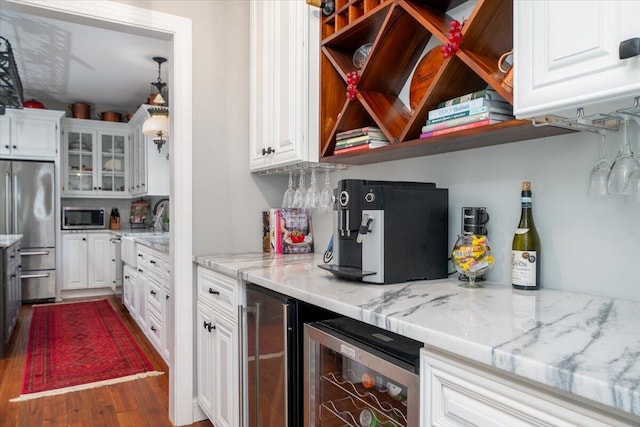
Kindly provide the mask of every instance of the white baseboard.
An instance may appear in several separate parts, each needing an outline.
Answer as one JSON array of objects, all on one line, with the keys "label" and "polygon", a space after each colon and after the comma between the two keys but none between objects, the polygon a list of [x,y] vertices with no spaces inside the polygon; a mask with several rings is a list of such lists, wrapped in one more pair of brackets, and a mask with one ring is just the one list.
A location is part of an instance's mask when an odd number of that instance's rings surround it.
[{"label": "white baseboard", "polygon": [[107,296],[114,295],[113,289],[109,288],[98,288],[94,289],[88,289],[66,290],[61,290],[61,300],[76,298],[96,297],[103,296]]},{"label": "white baseboard", "polygon": [[193,421],[194,423],[208,419],[207,415],[206,415],[200,407],[197,401],[197,397],[193,397]]}]

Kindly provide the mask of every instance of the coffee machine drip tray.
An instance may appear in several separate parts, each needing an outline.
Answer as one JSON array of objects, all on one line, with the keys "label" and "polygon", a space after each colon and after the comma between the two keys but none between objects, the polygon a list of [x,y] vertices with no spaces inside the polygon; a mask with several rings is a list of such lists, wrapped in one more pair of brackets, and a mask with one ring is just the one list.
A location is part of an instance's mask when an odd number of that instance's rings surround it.
[{"label": "coffee machine drip tray", "polygon": [[362,280],[363,277],[376,274],[376,272],[367,271],[363,271],[362,269],[354,267],[341,266],[330,264],[321,264],[317,266],[332,273],[337,277],[344,278],[352,280]]}]

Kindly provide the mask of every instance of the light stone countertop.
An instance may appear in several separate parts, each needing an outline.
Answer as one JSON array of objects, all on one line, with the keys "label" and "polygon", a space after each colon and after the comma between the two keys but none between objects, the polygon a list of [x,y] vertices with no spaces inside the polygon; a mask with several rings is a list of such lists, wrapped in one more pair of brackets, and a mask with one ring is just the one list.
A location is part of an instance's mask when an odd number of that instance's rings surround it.
[{"label": "light stone countertop", "polygon": [[0,249],[3,249],[8,247],[12,245],[23,238],[23,235],[19,234],[0,234]]},{"label": "light stone countertop", "polygon": [[141,235],[133,235],[134,242],[144,245],[148,247],[169,256],[170,250],[170,240],[169,233],[161,233],[163,234]]},{"label": "light stone countertop", "polygon": [[62,230],[62,234],[91,233],[109,233],[114,236],[125,237],[132,237],[136,242],[156,250],[164,254],[169,255],[170,251],[170,238],[168,232],[153,231],[152,229],[123,229],[119,230],[103,229],[87,229],[83,230]]},{"label": "light stone countertop", "polygon": [[387,285],[372,285],[338,279],[316,266],[322,263],[322,255],[276,255],[259,253],[194,256],[197,264],[232,277],[238,277],[261,286],[411,338],[452,353],[533,381],[640,416],[640,302],[629,301],[554,290],[518,291],[505,284],[485,282],[484,288],[471,290],[459,287],[457,279],[411,282]]}]

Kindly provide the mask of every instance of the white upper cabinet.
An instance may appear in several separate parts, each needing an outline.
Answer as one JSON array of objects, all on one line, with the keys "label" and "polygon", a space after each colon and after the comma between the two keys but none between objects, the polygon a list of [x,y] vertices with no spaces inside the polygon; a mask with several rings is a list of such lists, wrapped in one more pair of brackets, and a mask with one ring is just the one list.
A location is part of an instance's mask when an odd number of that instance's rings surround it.
[{"label": "white upper cabinet", "polygon": [[51,110],[29,109],[18,110],[7,108],[5,115],[0,116],[0,157],[16,159],[37,160],[53,160],[57,158],[59,143],[59,124],[64,112]]},{"label": "white upper cabinet", "polygon": [[250,171],[259,171],[300,162],[317,162],[319,147],[318,139],[319,75],[319,10],[306,5],[303,1],[272,0],[250,2],[251,35],[250,42]]},{"label": "white upper cabinet", "polygon": [[128,130],[127,124],[67,118],[62,120],[63,132],[63,195],[67,197],[78,196],[89,197],[97,195],[101,197],[108,196],[114,196],[119,197],[128,196],[128,155],[129,151]]},{"label": "white upper cabinet", "polygon": [[169,138],[159,151],[157,146],[153,141],[153,137],[142,133],[142,126],[145,120],[149,116],[147,109],[151,105],[141,105],[136,112],[129,123],[130,129],[131,151],[129,190],[132,196],[144,195],[155,196],[168,196],[170,189],[170,164],[168,155],[170,142]]},{"label": "white upper cabinet", "polygon": [[621,42],[640,37],[640,1],[546,0],[516,0],[514,4],[514,74],[515,78],[514,111],[518,118],[532,117],[551,113],[571,117],[575,116],[577,108],[584,107],[586,114],[606,113],[621,107],[631,107],[635,96],[640,95],[640,54],[621,60],[619,51]]}]

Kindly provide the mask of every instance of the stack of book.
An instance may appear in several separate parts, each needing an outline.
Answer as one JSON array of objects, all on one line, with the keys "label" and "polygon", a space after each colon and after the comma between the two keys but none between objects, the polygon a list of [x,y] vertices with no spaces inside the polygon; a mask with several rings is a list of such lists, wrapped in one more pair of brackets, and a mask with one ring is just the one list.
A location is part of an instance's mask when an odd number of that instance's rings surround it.
[{"label": "stack of book", "polygon": [[367,127],[359,128],[337,133],[336,138],[336,144],[334,150],[334,155],[337,155],[369,150],[389,145],[389,141],[388,140],[380,129],[376,127],[369,126]]},{"label": "stack of book", "polygon": [[421,138],[426,138],[451,133],[462,130],[485,126],[514,119],[512,105],[508,102],[493,89],[488,88],[439,103],[438,108],[428,112],[428,119],[422,129]]}]

